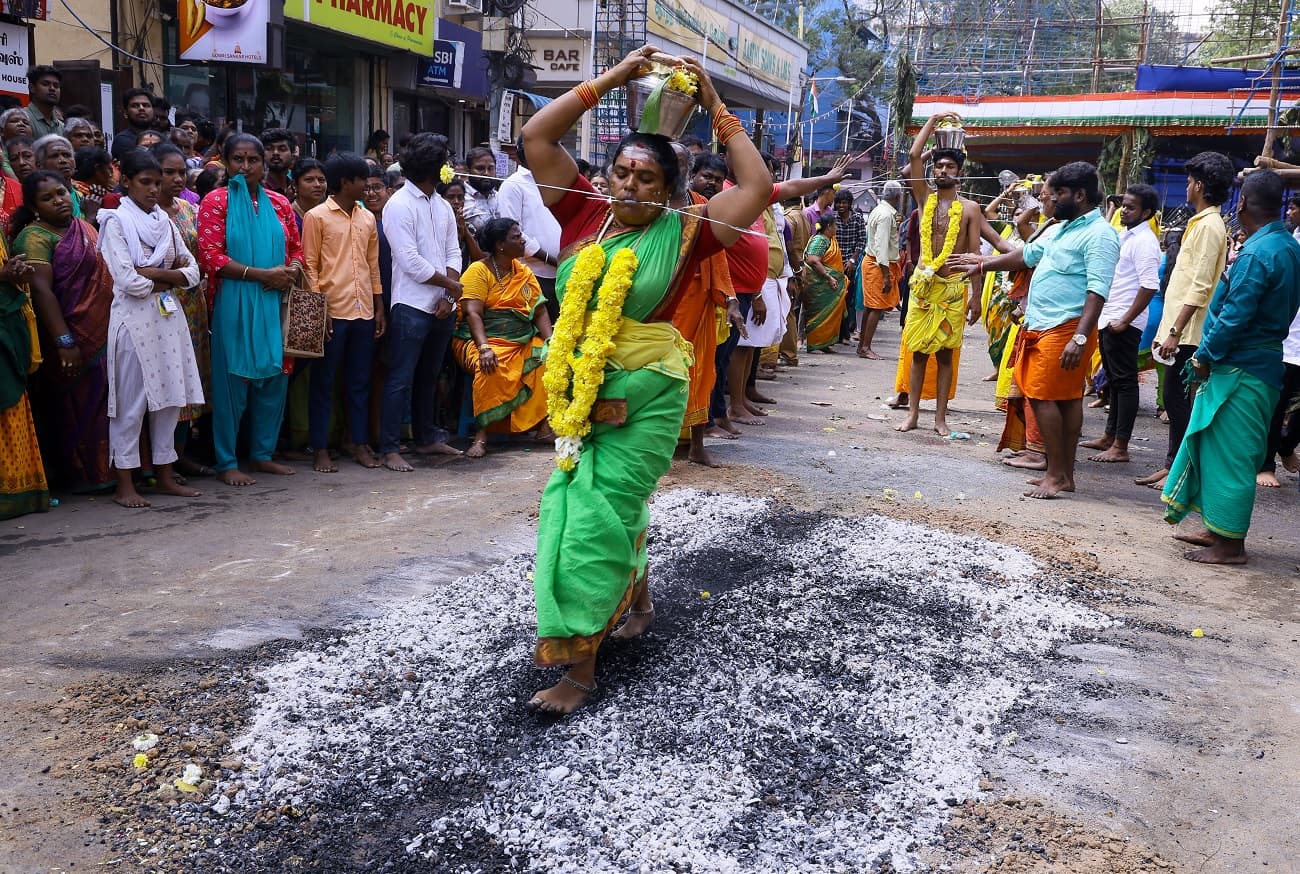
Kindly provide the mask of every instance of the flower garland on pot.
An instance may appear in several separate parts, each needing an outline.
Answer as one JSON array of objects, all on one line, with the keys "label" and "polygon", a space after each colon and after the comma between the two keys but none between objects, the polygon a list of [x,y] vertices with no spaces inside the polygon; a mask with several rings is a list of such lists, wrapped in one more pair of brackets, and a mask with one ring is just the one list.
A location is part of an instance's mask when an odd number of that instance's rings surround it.
[{"label": "flower garland on pot", "polygon": [[[567,283],[559,315],[550,341],[543,384],[547,392],[549,424],[556,436],[557,467],[565,472],[576,469],[585,436],[591,431],[591,411],[603,382],[608,355],[615,347],[613,340],[621,325],[623,308],[639,260],[631,249],[621,249],[614,254],[606,269],[607,253],[599,243],[592,243],[579,252]],[[595,311],[588,316],[588,310],[593,291],[602,273]]]},{"label": "flower garland on pot", "polygon": [[932,195],[927,198],[922,211],[921,226],[930,232],[921,234],[921,263],[914,272],[914,278],[924,284],[931,282],[953,252],[960,232],[960,218],[963,207],[959,198],[954,198],[948,209],[948,224],[942,248],[936,256],[933,252],[934,220],[938,195]]}]

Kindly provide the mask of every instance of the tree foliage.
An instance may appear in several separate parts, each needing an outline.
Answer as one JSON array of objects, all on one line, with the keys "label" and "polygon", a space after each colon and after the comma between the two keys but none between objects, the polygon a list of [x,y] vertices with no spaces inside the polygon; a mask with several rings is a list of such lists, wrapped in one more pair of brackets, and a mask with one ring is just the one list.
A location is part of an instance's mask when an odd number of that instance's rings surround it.
[{"label": "tree foliage", "polygon": [[[1273,52],[1275,48],[1281,4],[1278,0],[1219,0],[1211,7],[1210,28],[1212,34],[1198,53],[1198,61],[1208,64],[1211,59]],[[1257,68],[1267,61],[1257,61],[1250,64]],[[1292,36],[1300,38],[1300,32],[1294,32]]]}]

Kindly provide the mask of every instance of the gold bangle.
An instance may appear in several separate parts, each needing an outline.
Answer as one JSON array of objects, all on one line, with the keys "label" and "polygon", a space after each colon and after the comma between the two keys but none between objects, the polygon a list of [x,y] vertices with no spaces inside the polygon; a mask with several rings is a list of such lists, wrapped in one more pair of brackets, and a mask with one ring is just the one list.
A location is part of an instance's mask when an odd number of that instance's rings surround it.
[{"label": "gold bangle", "polygon": [[487,352],[492,350],[490,343],[479,344],[479,349],[480,353]]}]

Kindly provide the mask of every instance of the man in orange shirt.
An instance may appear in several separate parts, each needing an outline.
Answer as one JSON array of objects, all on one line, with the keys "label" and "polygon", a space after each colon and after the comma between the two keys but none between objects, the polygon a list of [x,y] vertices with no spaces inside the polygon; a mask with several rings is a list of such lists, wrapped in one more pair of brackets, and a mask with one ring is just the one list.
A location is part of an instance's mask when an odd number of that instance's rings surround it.
[{"label": "man in orange shirt", "polygon": [[329,324],[323,357],[312,364],[309,397],[309,441],[315,453],[314,469],[319,472],[337,472],[327,447],[335,374],[343,365],[346,385],[345,406],[353,456],[363,467],[378,468],[379,462],[367,442],[370,379],[375,340],[385,332],[376,217],[360,204],[370,169],[364,157],[346,152],[329,158],[324,165],[329,194],[325,202],[307,212],[303,225],[305,268],[310,287],[326,296]]}]

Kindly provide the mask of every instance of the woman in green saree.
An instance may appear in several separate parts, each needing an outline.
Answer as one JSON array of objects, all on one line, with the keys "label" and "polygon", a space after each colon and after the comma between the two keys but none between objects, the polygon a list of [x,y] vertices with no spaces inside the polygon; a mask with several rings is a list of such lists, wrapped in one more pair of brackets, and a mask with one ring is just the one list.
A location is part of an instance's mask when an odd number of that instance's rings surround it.
[{"label": "woman in green saree", "polygon": [[805,299],[807,303],[806,343],[808,351],[834,351],[833,347],[839,339],[840,325],[846,309],[846,281],[842,254],[836,238],[836,218],[834,212],[826,211],[816,223],[816,233],[809,241],[805,255]]},{"label": "woman in green saree", "polygon": [[[610,174],[610,197],[602,197],[583,177],[560,141],[603,94],[643,74],[657,49],[647,45],[598,77],[577,87],[534,114],[523,129],[524,146],[542,197],[562,226],[561,261],[556,278],[562,309],[548,352],[548,387],[560,464],[542,493],[535,588],[538,618],[537,665],[570,667],[560,681],[531,698],[530,709],[560,716],[579,708],[595,688],[596,653],[601,642],[625,613],[629,617],[618,636],[628,640],[647,630],[654,611],[647,584],[645,543],[649,498],[670,464],[686,408],[691,348],[670,323],[678,302],[700,260],[734,243],[760,215],[772,196],[771,177],[759,153],[720,100],[702,66],[691,58],[680,64],[698,79],[698,95],[727,151],[738,184],[688,212],[666,209],[680,171],[668,139],[654,134],[631,134],[619,144]],[[585,402],[589,401],[590,433],[564,439],[566,416],[555,416],[563,408],[586,429]],[[604,356],[604,370],[591,376],[580,362],[586,355]],[[572,367],[573,377],[557,396],[550,386]]]}]

